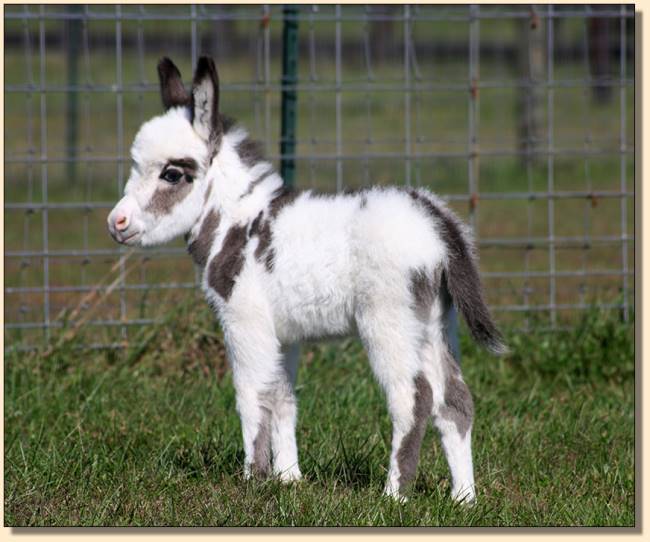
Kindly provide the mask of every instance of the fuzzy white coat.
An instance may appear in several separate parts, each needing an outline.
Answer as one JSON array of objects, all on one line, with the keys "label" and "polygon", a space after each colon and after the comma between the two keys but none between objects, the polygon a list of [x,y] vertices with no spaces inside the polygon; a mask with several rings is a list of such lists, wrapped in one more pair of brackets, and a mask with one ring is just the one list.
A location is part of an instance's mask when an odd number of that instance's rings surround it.
[{"label": "fuzzy white coat", "polygon": [[232,369],[243,433],[246,474],[275,475],[286,482],[300,478],[295,432],[297,410],[294,389],[300,341],[357,333],[365,345],[374,374],[385,393],[394,427],[386,493],[401,499],[414,476],[426,420],[432,420],[439,431],[452,476],[452,497],[470,503],[475,499],[471,449],[472,400],[449,349],[445,329],[445,316],[454,301],[464,314],[475,337],[496,352],[504,349],[483,302],[469,232],[438,197],[425,190],[376,188],[349,195],[288,194],[282,191],[282,179],[258,153],[244,130],[226,120],[218,111],[218,77],[212,60],[202,57],[198,64],[191,96],[185,92],[177,68],[166,58],[158,65],[165,113],[142,125],[132,147],[133,166],[124,196],[108,217],[109,230],[118,243],[155,245],[186,234],[190,251],[202,269],[202,289],[220,320]]}]

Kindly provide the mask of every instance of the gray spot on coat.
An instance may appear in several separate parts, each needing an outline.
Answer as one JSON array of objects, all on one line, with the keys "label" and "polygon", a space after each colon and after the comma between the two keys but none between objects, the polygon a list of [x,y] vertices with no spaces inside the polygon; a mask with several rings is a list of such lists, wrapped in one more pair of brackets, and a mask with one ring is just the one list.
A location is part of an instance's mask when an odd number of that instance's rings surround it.
[{"label": "gray spot on coat", "polygon": [[251,194],[259,184],[260,184],[268,177],[273,173],[273,169],[269,167],[269,169],[260,175],[254,180],[250,184],[245,192],[241,195],[239,199],[242,199]]},{"label": "gray spot on coat", "polygon": [[244,252],[247,242],[246,227],[238,225],[234,225],[228,231],[226,235],[220,251],[210,262],[208,280],[209,284],[224,300],[228,300],[234,287],[236,279],[243,267],[245,259]]},{"label": "gray spot on coat", "polygon": [[255,251],[255,256],[258,261],[263,260],[266,268],[270,273],[273,270],[275,258],[275,251],[272,245],[272,223],[282,210],[293,203],[299,194],[293,190],[286,187],[282,187],[275,191],[268,208],[269,216],[268,220],[263,220],[261,212],[255,219],[251,228],[251,235],[256,234],[259,238],[258,246]]},{"label": "gray spot on coat", "polygon": [[208,185],[208,186],[204,195],[204,204],[208,204],[207,203],[209,200],[211,194],[212,188],[212,183],[211,181]]},{"label": "gray spot on coat", "polygon": [[238,143],[235,150],[243,164],[250,168],[251,168],[256,164],[264,160],[263,147],[261,143],[246,136],[242,141]]},{"label": "gray spot on coat", "polygon": [[468,387],[462,379],[459,367],[451,354],[447,353],[445,357],[446,369],[445,367],[446,377],[445,385],[444,404],[440,410],[440,415],[445,419],[451,421],[455,424],[460,435],[464,437],[472,425],[474,413],[474,407],[472,397]]},{"label": "gray spot on coat", "polygon": [[154,192],[151,199],[145,208],[145,211],[150,212],[158,217],[169,214],[176,205],[182,201],[188,196],[192,189],[193,184],[184,179],[174,185],[159,181],[166,184],[160,184]]},{"label": "gray spot on coat", "polygon": [[269,272],[273,271],[274,264],[275,260],[275,251],[273,247],[271,246],[267,251],[265,259],[264,258],[266,268]]},{"label": "gray spot on coat", "polygon": [[254,252],[254,255],[257,261],[264,261],[266,267],[269,272],[272,271],[274,250],[271,246],[272,236],[270,221],[263,219],[263,212],[260,212],[251,225],[250,234],[251,237],[256,236],[258,237],[258,244]]},{"label": "gray spot on coat", "polygon": [[271,410],[262,406],[262,417],[258,427],[258,431],[253,443],[253,461],[251,467],[252,473],[257,477],[264,478],[269,475],[271,466]]},{"label": "gray spot on coat", "polygon": [[198,236],[188,245],[188,250],[197,265],[203,267],[206,265],[210,250],[214,240],[215,231],[218,227],[220,220],[220,216],[218,212],[213,209],[211,209],[202,221]]},{"label": "gray spot on coat", "polygon": [[293,203],[300,193],[286,187],[283,187],[276,190],[270,203],[269,208],[270,216],[275,219],[283,209]]},{"label": "gray spot on coat", "polygon": [[413,415],[413,425],[409,432],[403,439],[397,454],[397,460],[400,474],[399,483],[401,491],[415,478],[422,440],[426,429],[426,423],[431,413],[433,402],[432,389],[423,372],[419,372],[414,380],[415,391]]},{"label": "gray spot on coat", "polygon": [[409,288],[413,297],[415,313],[419,320],[425,323],[429,322],[432,306],[435,299],[436,291],[436,286],[433,275],[428,273],[426,269],[415,269],[410,272],[410,277]]}]

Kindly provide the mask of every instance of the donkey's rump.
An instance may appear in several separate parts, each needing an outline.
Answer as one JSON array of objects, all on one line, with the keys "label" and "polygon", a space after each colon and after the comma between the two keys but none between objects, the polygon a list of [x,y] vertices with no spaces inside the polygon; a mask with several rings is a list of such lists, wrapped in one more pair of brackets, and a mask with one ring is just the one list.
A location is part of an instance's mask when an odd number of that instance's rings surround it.
[{"label": "donkey's rump", "polygon": [[384,276],[384,284],[387,274],[396,278],[404,275],[415,269],[431,269],[441,264],[445,257],[446,248],[433,220],[416,205],[406,190],[392,187],[370,189],[359,196],[364,204],[355,222],[352,233],[359,273],[368,274],[373,270]]}]

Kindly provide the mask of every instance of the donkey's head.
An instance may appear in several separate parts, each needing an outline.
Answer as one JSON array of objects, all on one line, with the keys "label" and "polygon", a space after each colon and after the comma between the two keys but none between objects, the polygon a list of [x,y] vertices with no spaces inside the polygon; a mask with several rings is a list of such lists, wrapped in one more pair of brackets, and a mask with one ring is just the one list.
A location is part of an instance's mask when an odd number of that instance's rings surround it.
[{"label": "donkey's head", "polygon": [[169,58],[163,58],[158,65],[161,92],[165,113],[144,123],[137,134],[131,149],[133,164],[123,197],[108,215],[108,228],[113,238],[121,244],[146,246],[163,243],[188,232],[200,216],[207,185],[206,173],[222,138],[223,126],[218,109],[219,93],[218,76],[213,60],[202,56],[197,63],[191,94],[187,92],[182,82],[180,72]]}]

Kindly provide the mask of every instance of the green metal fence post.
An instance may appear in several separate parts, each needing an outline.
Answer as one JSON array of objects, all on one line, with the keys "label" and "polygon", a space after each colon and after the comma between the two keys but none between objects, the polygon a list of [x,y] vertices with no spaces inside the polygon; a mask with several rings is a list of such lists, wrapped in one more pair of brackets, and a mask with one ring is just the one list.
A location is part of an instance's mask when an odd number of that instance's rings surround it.
[{"label": "green metal fence post", "polygon": [[296,114],[297,96],[296,86],[297,80],[298,43],[298,7],[294,5],[285,5],[283,9],[283,46],[282,69],[281,128],[280,153],[281,157],[281,174],[287,187],[293,187],[295,174],[295,157]]},{"label": "green metal fence post", "polygon": [[[66,119],[67,179],[71,184],[76,180],[76,166],[78,139],[78,92],[77,88],[78,82],[78,64],[82,24],[79,18],[69,18],[67,26],[66,51],[67,61],[67,77],[69,89],[66,95]],[[78,15],[82,13],[83,6],[76,4],[65,7],[69,15]]]}]

